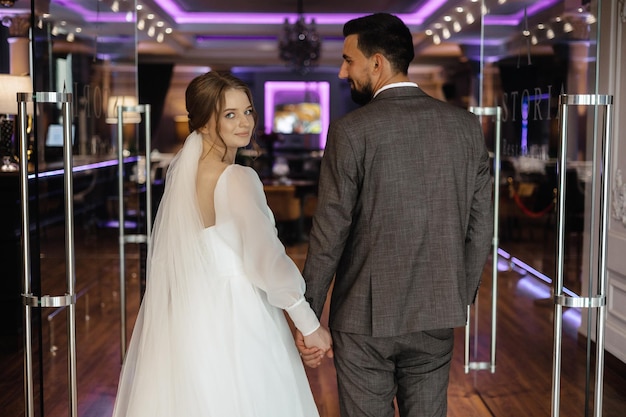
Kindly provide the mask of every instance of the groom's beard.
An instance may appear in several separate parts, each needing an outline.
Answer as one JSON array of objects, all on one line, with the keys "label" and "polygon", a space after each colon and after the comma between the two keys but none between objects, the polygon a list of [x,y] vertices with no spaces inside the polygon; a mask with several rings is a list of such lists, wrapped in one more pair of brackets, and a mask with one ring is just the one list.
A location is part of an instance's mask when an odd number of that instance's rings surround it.
[{"label": "groom's beard", "polygon": [[351,97],[354,102],[360,105],[364,105],[370,102],[373,97],[373,89],[369,83],[359,90],[356,87],[353,81],[350,81],[351,91]]}]

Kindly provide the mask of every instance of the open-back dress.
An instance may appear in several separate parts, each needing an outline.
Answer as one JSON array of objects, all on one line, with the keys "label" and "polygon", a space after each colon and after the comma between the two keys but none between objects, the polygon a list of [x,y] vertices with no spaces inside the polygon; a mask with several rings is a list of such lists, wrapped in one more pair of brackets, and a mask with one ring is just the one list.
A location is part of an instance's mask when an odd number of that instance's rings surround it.
[{"label": "open-back dress", "polygon": [[320,324],[303,296],[305,284],[296,266],[286,254],[284,247],[278,239],[273,217],[267,205],[259,177],[251,168],[238,165],[229,165],[220,176],[214,194],[216,225],[206,228],[202,223],[196,196],[196,173],[203,142],[199,134],[192,133],[168,168],[165,191],[156,219],[148,257],[147,285],[122,370],[113,416],[144,417],[318,417],[318,412],[283,309],[287,311],[297,328],[304,334],[312,333]]}]

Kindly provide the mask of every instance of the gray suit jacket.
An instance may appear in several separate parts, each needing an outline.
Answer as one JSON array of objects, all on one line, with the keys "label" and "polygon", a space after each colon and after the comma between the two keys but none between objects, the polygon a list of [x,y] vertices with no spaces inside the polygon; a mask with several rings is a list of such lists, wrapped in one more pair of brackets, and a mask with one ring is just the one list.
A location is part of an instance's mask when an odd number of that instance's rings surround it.
[{"label": "gray suit jacket", "polygon": [[479,122],[475,115],[431,97],[416,87],[396,87],[381,92],[368,104],[331,123],[320,173],[318,206],[313,221],[307,258],[303,273],[307,285],[306,298],[320,317],[331,282],[335,278],[331,300],[329,326],[338,331],[385,337],[431,329],[457,327],[465,324],[467,305],[473,302],[491,243],[493,223],[492,186],[488,155]]}]

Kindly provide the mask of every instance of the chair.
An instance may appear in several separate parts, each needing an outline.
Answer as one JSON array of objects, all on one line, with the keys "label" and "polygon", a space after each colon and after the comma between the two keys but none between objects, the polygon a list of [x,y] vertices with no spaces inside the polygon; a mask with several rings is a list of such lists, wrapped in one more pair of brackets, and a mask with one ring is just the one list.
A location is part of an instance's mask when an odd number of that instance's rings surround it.
[{"label": "chair", "polygon": [[301,234],[302,206],[300,198],[296,197],[296,187],[292,185],[265,185],[264,189],[266,196],[268,205],[274,214],[279,237],[286,244],[294,243],[300,240]]}]

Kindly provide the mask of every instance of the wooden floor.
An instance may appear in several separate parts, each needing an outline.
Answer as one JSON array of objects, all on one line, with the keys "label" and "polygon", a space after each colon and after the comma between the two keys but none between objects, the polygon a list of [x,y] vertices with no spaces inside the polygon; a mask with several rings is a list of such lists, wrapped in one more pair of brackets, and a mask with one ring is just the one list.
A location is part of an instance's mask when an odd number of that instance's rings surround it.
[{"label": "wooden floor", "polygon": [[[496,372],[474,371],[465,375],[463,364],[463,329],[457,329],[457,340],[451,373],[448,417],[543,417],[551,415],[553,336],[553,307],[542,300],[549,295],[549,288],[539,280],[521,271],[503,271],[499,273]],[[107,417],[111,414],[120,369],[119,274],[117,231],[113,229],[79,229],[76,242],[76,268],[78,300],[76,337],[77,341],[78,415],[82,417]],[[67,338],[65,328],[66,310],[47,310],[43,311],[41,331],[34,334],[34,408],[36,416],[68,416],[67,364],[66,357]],[[589,396],[585,396],[587,359],[584,343],[576,331],[580,317],[578,311],[570,310],[565,313],[562,354],[563,359],[560,402],[560,416],[593,416],[593,369]],[[14,350],[0,354],[0,417],[19,417],[24,415],[23,355],[20,338],[16,338]],[[41,265],[44,277],[42,293],[57,294],[64,292],[64,246],[60,231],[53,228],[45,232],[42,242]],[[626,372],[623,364],[608,357],[604,371],[603,417],[623,417],[626,413]],[[491,268],[487,263],[478,304],[478,311],[471,316],[478,321],[477,339],[472,335],[472,361],[484,362],[489,360]],[[319,368],[307,372],[322,417],[339,417],[333,362],[327,361]],[[129,338],[139,301],[138,250],[132,245],[127,245],[127,334]],[[305,259],[306,243],[288,246],[288,252],[300,267]]]}]

